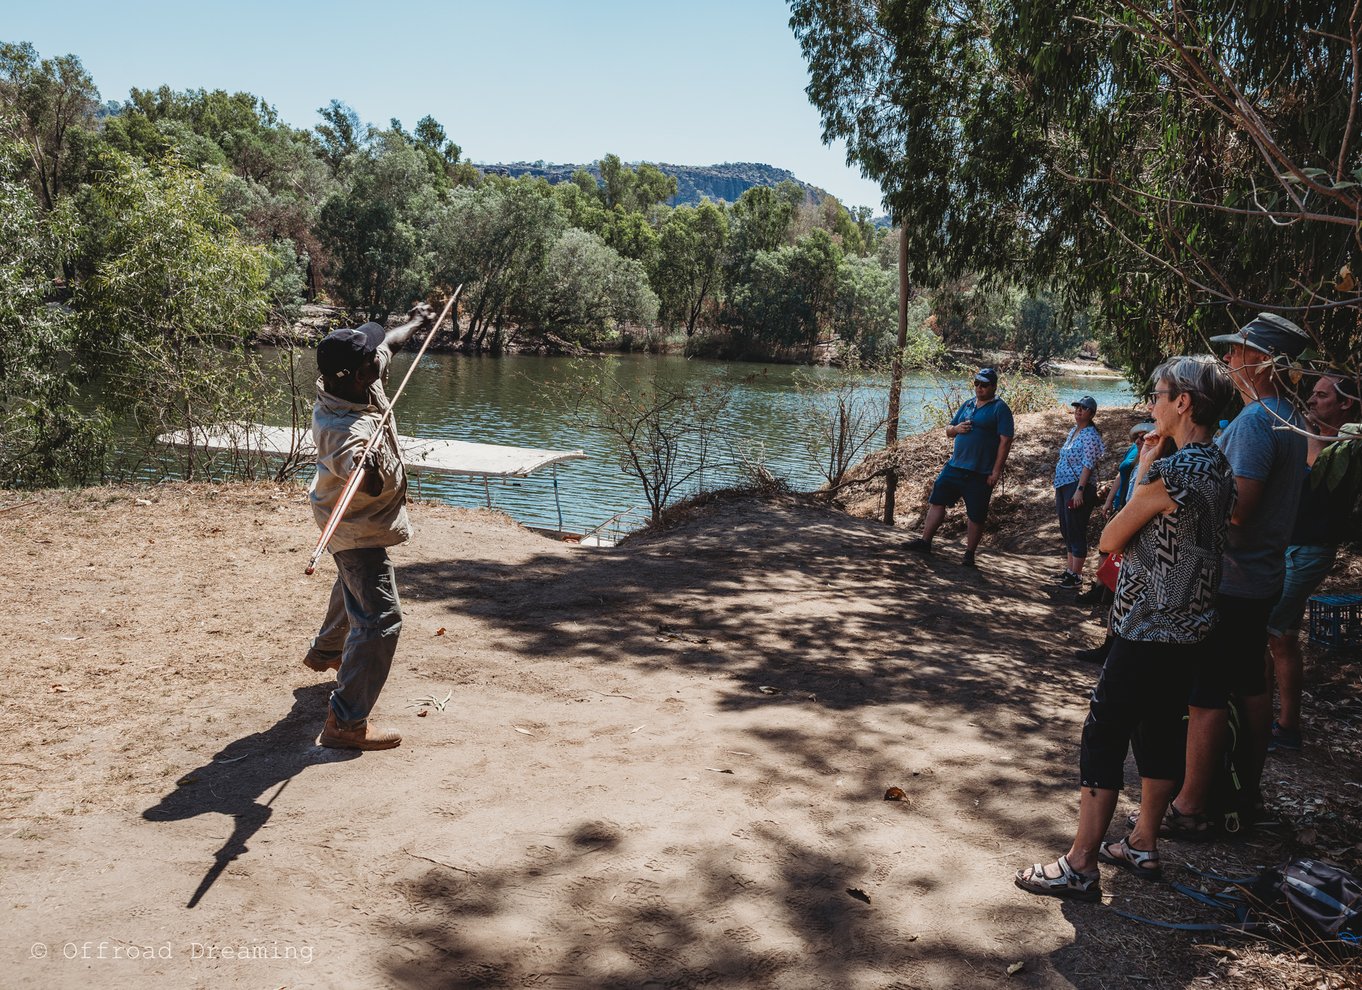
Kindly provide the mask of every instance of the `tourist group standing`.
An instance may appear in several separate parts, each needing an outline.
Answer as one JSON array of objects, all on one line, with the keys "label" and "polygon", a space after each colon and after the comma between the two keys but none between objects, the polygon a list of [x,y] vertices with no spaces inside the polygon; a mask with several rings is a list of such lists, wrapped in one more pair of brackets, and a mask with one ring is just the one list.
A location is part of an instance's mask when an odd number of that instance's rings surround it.
[{"label": "tourist group standing", "polygon": [[[1101,898],[1098,863],[1114,865],[1147,880],[1161,877],[1158,842],[1168,838],[1210,838],[1224,810],[1217,778],[1227,749],[1230,705],[1237,705],[1243,738],[1235,751],[1240,792],[1233,811],[1250,820],[1261,810],[1259,784],[1268,748],[1292,749],[1301,745],[1299,628],[1306,600],[1327,573],[1358,494],[1309,484],[1308,472],[1334,435],[1362,409],[1355,382],[1325,375],[1310,392],[1308,425],[1294,410],[1285,371],[1308,346],[1308,337],[1288,319],[1262,313],[1237,333],[1210,338],[1227,349],[1222,361],[1209,356],[1176,357],[1160,365],[1150,381],[1152,423],[1122,465],[1131,480],[1101,533],[1099,552],[1122,555],[1111,609],[1109,646],[1083,728],[1080,748],[1078,825],[1064,855],[1017,870],[1015,884],[1030,893],[1084,900]],[[1086,398],[1074,404],[1075,423],[1062,448],[1053,481],[1068,565],[1062,583],[1076,588],[1083,572],[1087,516],[1096,495],[1087,490],[1103,446],[1092,422],[1097,404]],[[1125,756],[1132,748],[1141,778],[1140,807],[1125,838],[1104,842],[1122,785]],[[1237,393],[1244,408],[1217,436],[1221,418]],[[1282,693],[1280,715],[1273,723],[1271,689],[1274,676]]]}]

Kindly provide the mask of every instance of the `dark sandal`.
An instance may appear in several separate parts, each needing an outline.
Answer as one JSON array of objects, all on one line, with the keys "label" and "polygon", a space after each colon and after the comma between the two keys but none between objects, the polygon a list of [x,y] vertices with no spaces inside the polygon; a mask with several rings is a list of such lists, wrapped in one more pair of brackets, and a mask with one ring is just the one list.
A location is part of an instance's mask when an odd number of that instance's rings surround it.
[{"label": "dark sandal", "polygon": [[[1215,824],[1213,817],[1197,813],[1185,814],[1179,811],[1170,803],[1160,824],[1159,837],[1187,841],[1208,841],[1214,838]],[[1139,816],[1137,812],[1127,816],[1127,824],[1132,830],[1136,827]]]},{"label": "dark sandal", "polygon": [[[1144,851],[1132,847],[1127,838],[1112,842],[1104,842],[1099,847],[1098,858],[1100,862],[1120,867],[1147,881],[1156,882],[1162,879],[1161,867],[1157,850]],[[1119,846],[1120,852],[1114,852]]]},{"label": "dark sandal", "polygon": [[1045,875],[1045,864],[1036,863],[1027,869],[1017,871],[1014,878],[1015,885],[1028,893],[1097,903],[1102,897],[1099,872],[1083,873],[1073,870],[1068,863],[1067,856],[1060,856],[1056,863],[1061,872],[1056,878]]}]

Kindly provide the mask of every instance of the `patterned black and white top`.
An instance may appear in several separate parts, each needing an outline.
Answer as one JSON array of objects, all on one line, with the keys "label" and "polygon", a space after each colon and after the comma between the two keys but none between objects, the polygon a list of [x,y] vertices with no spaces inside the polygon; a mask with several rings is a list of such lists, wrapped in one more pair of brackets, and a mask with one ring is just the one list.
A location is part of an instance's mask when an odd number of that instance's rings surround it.
[{"label": "patterned black and white top", "polygon": [[1158,514],[1138,531],[1125,550],[1119,573],[1111,619],[1112,632],[1126,640],[1189,644],[1202,641],[1216,623],[1215,596],[1219,584],[1228,523],[1235,496],[1233,475],[1227,459],[1215,444],[1191,443],[1152,464],[1145,484],[1161,477],[1176,509]]}]

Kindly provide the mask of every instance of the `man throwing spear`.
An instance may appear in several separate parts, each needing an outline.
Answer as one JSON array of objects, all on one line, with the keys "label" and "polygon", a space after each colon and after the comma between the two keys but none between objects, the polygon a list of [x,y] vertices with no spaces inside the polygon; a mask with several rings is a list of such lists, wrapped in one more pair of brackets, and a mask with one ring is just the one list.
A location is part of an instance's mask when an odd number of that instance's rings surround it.
[{"label": "man throwing spear", "polygon": [[407,485],[393,417],[383,418],[390,405],[383,389],[393,353],[406,343],[417,328],[435,323],[434,311],[423,304],[413,309],[406,324],[386,331],[376,323],[333,330],[317,346],[318,381],[311,428],[317,451],[316,475],[309,492],[315,518],[323,530],[376,429],[383,429],[364,463],[361,483],[329,542],[338,573],[323,623],[303,662],[315,672],[337,671],[337,686],[330,696],[328,716],[318,742],[325,747],[366,750],[390,749],[401,744],[399,733],[374,727],[367,721],[391,668],[401,627],[401,605],[387,548],[407,541],[412,532],[405,506]]}]

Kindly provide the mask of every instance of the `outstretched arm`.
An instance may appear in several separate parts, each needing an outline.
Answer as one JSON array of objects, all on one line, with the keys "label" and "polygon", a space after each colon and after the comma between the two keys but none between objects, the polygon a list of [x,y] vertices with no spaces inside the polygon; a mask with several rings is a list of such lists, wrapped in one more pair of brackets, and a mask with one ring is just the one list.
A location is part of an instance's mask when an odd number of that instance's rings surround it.
[{"label": "outstretched arm", "polygon": [[409,320],[402,325],[386,331],[384,343],[393,352],[399,350],[408,342],[415,331],[424,326],[430,326],[432,330],[436,315],[433,309],[426,303],[419,303],[408,312]]}]

